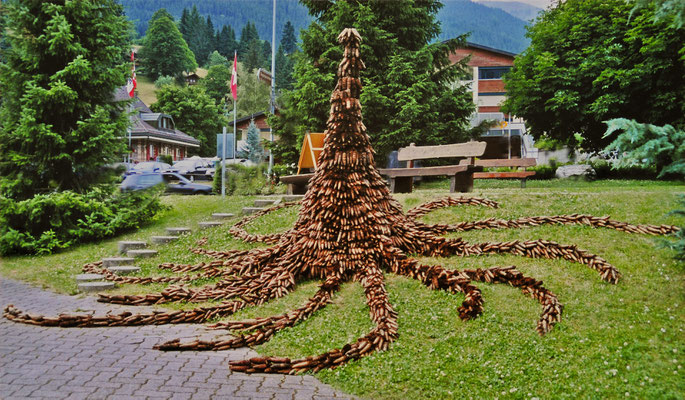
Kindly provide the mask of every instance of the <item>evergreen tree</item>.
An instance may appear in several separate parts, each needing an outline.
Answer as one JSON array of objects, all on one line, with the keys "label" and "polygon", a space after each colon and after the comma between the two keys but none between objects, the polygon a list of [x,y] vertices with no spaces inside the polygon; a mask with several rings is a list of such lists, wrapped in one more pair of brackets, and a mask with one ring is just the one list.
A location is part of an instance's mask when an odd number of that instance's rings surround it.
[{"label": "evergreen tree", "polygon": [[[188,45],[189,48],[193,53],[197,61],[201,66],[205,63],[213,45],[213,40],[208,40],[208,22],[200,14],[196,5],[193,5],[192,9],[187,13],[186,22],[181,24],[184,30],[183,36]],[[213,25],[212,30],[211,37],[214,38]]]},{"label": "evergreen tree", "polygon": [[121,6],[115,0],[94,0],[90,1],[66,2],[13,1],[2,4],[8,18],[7,25],[13,28],[3,33],[10,47],[3,55],[3,63],[0,67],[0,91],[2,98],[0,109],[0,192],[5,196],[20,200],[48,190],[68,190],[84,191],[103,176],[103,165],[119,160],[126,149],[124,140],[128,119],[121,104],[114,103],[113,94],[116,88],[124,85],[130,72],[128,25]]},{"label": "evergreen tree", "polygon": [[294,64],[290,56],[284,53],[283,46],[279,46],[278,51],[276,55],[276,86],[277,90],[292,90],[294,82],[293,73]]},{"label": "evergreen tree", "polygon": [[190,25],[190,17],[187,8],[184,8],[179,22],[179,30],[186,41],[187,41],[191,30]]},{"label": "evergreen tree", "polygon": [[251,74],[255,69],[260,68],[263,64],[263,49],[261,43],[258,39],[253,39],[249,46],[244,54],[243,60],[243,64],[249,74]]},{"label": "evergreen tree", "polygon": [[259,36],[255,25],[251,21],[247,21],[249,22],[242,28],[238,49],[239,55],[243,55],[247,54],[252,43],[255,40],[259,42]]},{"label": "evergreen tree", "polygon": [[295,69],[296,80],[292,102],[294,116],[298,119],[294,132],[276,132],[279,136],[296,135],[300,144],[305,132],[323,132],[330,110],[330,93],[334,86],[338,61],[342,55],[336,40],[338,34],[346,27],[355,27],[364,39],[362,46],[366,68],[362,74],[363,89],[361,99],[365,114],[364,121],[378,156],[376,160],[382,166],[388,152],[413,142],[420,145],[457,143],[468,139],[469,118],[474,109],[471,95],[464,86],[450,85],[463,74],[463,64],[450,65],[448,54],[464,42],[462,38],[441,42],[433,42],[439,33],[439,24],[435,18],[441,4],[436,0],[423,0],[323,2],[312,0],[302,0],[316,19],[302,34],[302,53],[297,58]]},{"label": "evergreen tree", "polygon": [[272,50],[270,42],[266,41],[262,41],[262,46],[261,63],[260,67],[270,71],[271,67],[271,54]]},{"label": "evergreen tree", "polygon": [[265,157],[265,152],[263,147],[261,143],[260,132],[255,123],[253,118],[248,127],[246,145],[245,147],[241,149],[242,153],[246,154],[248,159],[253,162],[257,164],[262,163]]},{"label": "evergreen tree", "polygon": [[238,50],[238,43],[236,39],[234,30],[228,25],[224,25],[218,35],[217,44],[217,49],[221,55],[230,59],[234,56],[234,52]]},{"label": "evergreen tree", "polygon": [[294,54],[297,50],[297,41],[295,33],[294,27],[290,21],[288,20],[284,26],[282,38],[280,44],[283,48],[284,53],[287,55]]},{"label": "evergreen tree", "polygon": [[216,134],[220,133],[223,127],[227,122],[223,114],[223,110],[205,93],[203,88],[199,86],[188,86],[184,87],[170,86],[164,86],[157,93],[157,102],[151,106],[153,111],[165,113],[171,115],[178,129],[194,137],[200,141],[199,153],[203,156],[216,156]]},{"label": "evergreen tree", "polygon": [[159,11],[160,15],[152,20],[139,55],[144,68],[145,73],[153,79],[157,79],[160,76],[173,76],[177,78],[181,77],[183,72],[189,71],[193,71],[197,68],[197,64],[193,55],[174,22],[165,15],[163,9]]}]

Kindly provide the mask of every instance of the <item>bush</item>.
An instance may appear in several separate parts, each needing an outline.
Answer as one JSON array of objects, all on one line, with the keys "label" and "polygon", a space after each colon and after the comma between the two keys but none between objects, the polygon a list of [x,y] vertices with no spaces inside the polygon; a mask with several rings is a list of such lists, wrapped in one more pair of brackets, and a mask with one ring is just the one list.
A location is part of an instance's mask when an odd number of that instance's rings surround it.
[{"label": "bush", "polygon": [[[267,176],[267,168],[264,163],[259,165],[250,167],[241,165],[228,165],[226,173],[226,194],[231,195],[248,195],[271,194],[275,193],[275,186]],[[214,178],[213,185],[213,192],[221,194],[221,168],[217,168]]]},{"label": "bush", "polygon": [[170,164],[168,165],[173,165],[173,159],[171,155],[159,155],[159,161],[165,163]]},{"label": "bush", "polygon": [[606,160],[601,160],[596,159],[585,162],[595,170],[596,174],[595,179],[634,179],[653,180],[657,178],[656,166],[644,165],[616,165]]},{"label": "bush", "polygon": [[274,164],[272,170],[272,181],[279,184],[281,176],[293,175],[297,172],[297,165],[293,163],[294,164]]},{"label": "bush", "polygon": [[158,88],[158,89],[168,85],[174,85],[175,81],[174,77],[168,76],[160,76],[154,83],[155,87]]},{"label": "bush", "polygon": [[160,190],[126,193],[116,193],[116,186],[109,185],[96,188],[85,194],[67,191],[38,195],[24,201],[16,201],[0,196],[0,255],[17,254],[48,254],[71,246],[78,243],[106,238],[128,230],[134,229],[153,219],[156,214],[165,207],[159,201]]},{"label": "bush", "polygon": [[[672,241],[668,240],[664,240],[661,242],[663,247],[671,248],[676,251],[675,258],[678,260],[685,262],[685,224],[680,226],[680,230],[674,235],[675,240]],[[681,209],[677,209],[669,213],[669,215],[678,215],[685,216],[685,195],[681,195],[679,198],[679,202]]]}]

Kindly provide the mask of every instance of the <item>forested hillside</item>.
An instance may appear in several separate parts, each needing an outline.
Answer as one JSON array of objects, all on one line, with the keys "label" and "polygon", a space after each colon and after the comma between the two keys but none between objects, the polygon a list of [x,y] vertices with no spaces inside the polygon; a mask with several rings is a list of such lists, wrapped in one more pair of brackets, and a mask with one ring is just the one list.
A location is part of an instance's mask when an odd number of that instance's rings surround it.
[{"label": "forested hillside", "polygon": [[443,0],[444,7],[438,12],[438,18],[441,22],[442,32],[439,38],[445,40],[467,32],[472,32],[467,41],[491,47],[516,53],[522,52],[528,46],[529,42],[525,35],[525,22],[497,8],[492,8],[466,0]]},{"label": "forested hillside", "polygon": [[[166,8],[175,18],[179,19],[184,8],[190,9],[194,4],[203,16],[210,15],[215,28],[219,29],[228,23],[238,35],[249,20],[253,21],[261,39],[271,41],[272,0],[121,0],[130,19],[133,20],[139,35],[144,35],[148,20],[157,9]],[[438,15],[442,28],[441,40],[452,38],[467,32],[472,32],[469,41],[488,46],[517,53],[526,48],[528,44],[525,34],[525,22],[499,9],[489,7],[466,0],[443,0],[444,6]],[[284,24],[290,19],[299,37],[299,30],[307,27],[312,18],[307,13],[306,8],[294,0],[278,0],[277,5],[277,42],[280,42]]]},{"label": "forested hillside", "polygon": [[514,1],[479,1],[480,4],[493,8],[498,8],[526,22],[536,18],[538,14],[543,9],[525,3]]},{"label": "forested hillside", "polygon": [[[202,16],[210,15],[215,28],[220,29],[225,25],[230,25],[238,35],[249,20],[254,22],[261,39],[271,42],[272,28],[272,0],[120,0],[128,17],[133,21],[139,35],[143,36],[147,27],[147,22],[155,11],[163,7],[178,20],[184,8],[190,9],[195,5]],[[305,7],[293,0],[278,0],[277,5],[277,11],[276,42],[280,42],[285,23],[290,20],[295,28],[295,32],[299,34],[299,30],[308,26],[310,18]]]}]

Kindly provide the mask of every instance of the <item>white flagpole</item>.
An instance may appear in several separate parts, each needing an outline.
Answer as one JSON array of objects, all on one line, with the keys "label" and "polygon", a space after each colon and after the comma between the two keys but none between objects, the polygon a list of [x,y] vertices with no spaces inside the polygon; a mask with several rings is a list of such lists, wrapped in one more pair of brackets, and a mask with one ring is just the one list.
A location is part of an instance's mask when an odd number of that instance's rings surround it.
[{"label": "white flagpole", "polygon": [[[275,40],[276,36],[275,32],[276,26],[276,0],[273,0],[272,32],[272,51],[271,74],[271,84],[270,107],[270,112],[273,116],[275,112],[275,81],[276,77],[275,66]],[[272,152],[274,139],[273,130],[270,125],[270,141],[272,145],[269,151],[269,160],[268,173],[270,176],[273,168],[274,161]]]}]

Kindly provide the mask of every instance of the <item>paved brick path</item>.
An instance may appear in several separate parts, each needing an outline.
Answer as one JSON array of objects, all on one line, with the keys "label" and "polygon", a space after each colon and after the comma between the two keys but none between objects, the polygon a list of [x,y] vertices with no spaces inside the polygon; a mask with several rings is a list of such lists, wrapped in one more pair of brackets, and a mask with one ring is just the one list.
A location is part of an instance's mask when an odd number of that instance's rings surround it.
[{"label": "paved brick path", "polygon": [[[207,337],[216,334],[197,325],[174,325],[106,328],[48,328],[14,323],[0,317],[0,399],[48,398],[55,399],[307,399],[351,398],[310,376],[252,375],[229,372],[228,361],[257,355],[248,348],[219,352],[164,352],[153,350],[152,345],[177,337],[186,338],[198,336]],[[126,307],[97,303],[93,297],[80,298],[47,292],[16,281],[0,279],[0,308],[12,303],[25,311],[53,315],[60,312],[91,311],[101,313],[111,310],[118,312]]]}]

